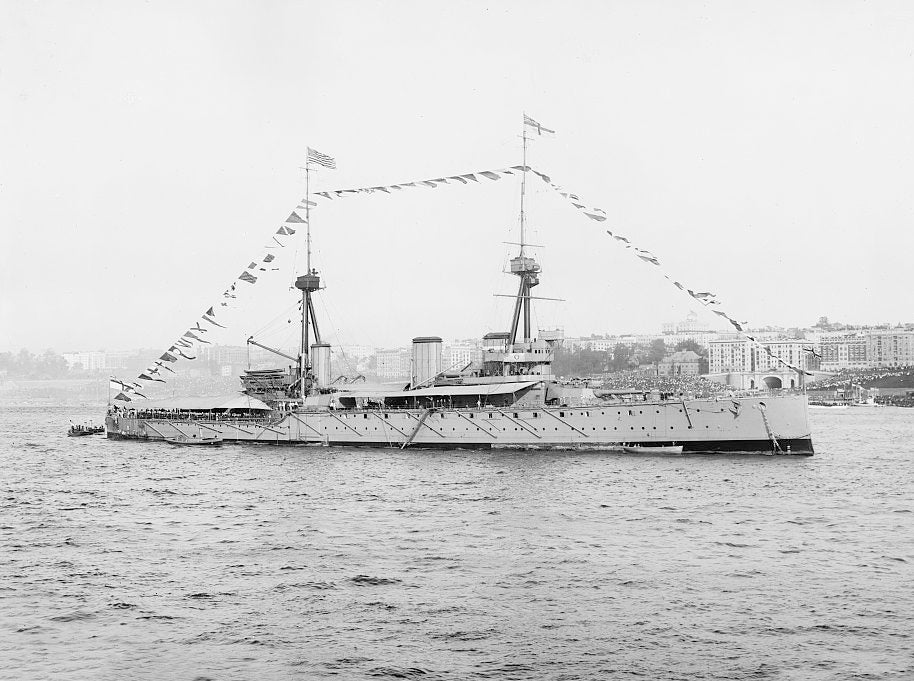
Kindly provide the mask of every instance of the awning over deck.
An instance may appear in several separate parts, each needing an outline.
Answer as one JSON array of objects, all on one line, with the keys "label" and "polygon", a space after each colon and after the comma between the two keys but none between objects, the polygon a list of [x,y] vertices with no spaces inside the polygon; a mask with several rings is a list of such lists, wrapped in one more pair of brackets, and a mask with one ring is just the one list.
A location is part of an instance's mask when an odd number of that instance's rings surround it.
[{"label": "awning over deck", "polygon": [[380,393],[387,394],[401,391],[410,383],[402,381],[391,383],[369,383],[347,384],[340,384],[332,386],[340,395],[346,397],[351,396],[355,393],[362,394],[370,394],[375,395]]},{"label": "awning over deck", "polygon": [[212,411],[222,411],[232,409],[237,409],[251,411],[271,411],[271,407],[259,399],[240,393],[207,397],[168,398],[155,400],[132,400],[122,406],[127,409],[146,410]]},{"label": "awning over deck", "polygon": [[496,383],[467,385],[441,386],[404,391],[380,392],[352,392],[339,395],[344,398],[365,398],[369,399],[386,398],[409,398],[461,396],[489,396],[516,393],[539,383],[541,381],[527,381],[523,382]]}]

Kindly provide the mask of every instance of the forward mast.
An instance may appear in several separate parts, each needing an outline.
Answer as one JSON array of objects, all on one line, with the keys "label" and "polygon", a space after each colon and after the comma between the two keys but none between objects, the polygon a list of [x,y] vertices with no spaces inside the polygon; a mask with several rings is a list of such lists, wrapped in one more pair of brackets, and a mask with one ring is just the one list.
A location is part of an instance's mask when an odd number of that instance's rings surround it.
[{"label": "forward mast", "polygon": [[[330,345],[322,341],[312,298],[313,294],[321,289],[319,273],[312,267],[311,260],[310,210],[310,178],[311,162],[310,154],[305,166],[306,176],[305,219],[306,227],[306,273],[296,278],[294,286],[302,292],[301,343],[299,361],[299,374],[300,394],[303,399],[320,388],[326,388],[330,383]],[[310,342],[312,328],[315,342]]]}]

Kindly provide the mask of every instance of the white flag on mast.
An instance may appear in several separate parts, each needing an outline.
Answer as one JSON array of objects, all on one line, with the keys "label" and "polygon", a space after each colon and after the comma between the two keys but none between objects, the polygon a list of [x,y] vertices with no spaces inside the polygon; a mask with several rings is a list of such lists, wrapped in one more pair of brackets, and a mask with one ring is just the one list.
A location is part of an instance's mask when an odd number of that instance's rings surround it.
[{"label": "white flag on mast", "polygon": [[536,128],[538,135],[542,135],[543,132],[550,133],[554,134],[556,132],[543,126],[539,123],[524,113],[524,124],[532,127]]}]

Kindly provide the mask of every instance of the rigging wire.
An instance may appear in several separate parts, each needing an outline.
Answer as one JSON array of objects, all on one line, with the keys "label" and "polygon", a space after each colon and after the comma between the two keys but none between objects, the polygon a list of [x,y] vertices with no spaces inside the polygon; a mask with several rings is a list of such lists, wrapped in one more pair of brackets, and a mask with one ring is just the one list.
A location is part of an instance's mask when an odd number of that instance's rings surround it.
[{"label": "rigging wire", "polygon": [[[333,309],[335,316],[340,319],[347,328],[352,328],[352,325],[348,323],[346,316],[335,304],[331,296],[323,295],[322,299],[326,305]],[[362,330],[361,333],[350,334],[359,338],[363,337],[367,338],[368,342],[371,347],[379,347],[371,335],[371,334]]]},{"label": "rigging wire", "polygon": [[326,321],[329,323],[332,328],[340,350],[337,354],[342,357],[343,362],[346,366],[349,373],[353,374],[357,372],[357,367],[353,368],[348,356],[342,349],[344,346],[344,341],[337,328],[330,313],[327,305],[325,299],[326,296],[320,296],[320,301],[324,311]]},{"label": "rigging wire", "polygon": [[[269,333],[267,330],[275,324],[282,318],[284,317],[288,318],[289,313],[296,307],[300,305],[300,301],[296,301],[272,318],[261,327],[250,334],[252,336],[259,336],[265,333]],[[278,327],[282,329],[286,327]]]}]

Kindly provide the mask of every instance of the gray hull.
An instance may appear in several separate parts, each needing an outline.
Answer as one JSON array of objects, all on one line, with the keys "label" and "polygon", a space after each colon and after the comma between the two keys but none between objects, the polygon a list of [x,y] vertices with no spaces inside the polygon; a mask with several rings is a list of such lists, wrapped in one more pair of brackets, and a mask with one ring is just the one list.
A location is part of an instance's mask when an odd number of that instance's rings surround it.
[{"label": "gray hull", "polygon": [[231,420],[152,418],[109,416],[106,423],[109,438],[161,440],[178,436],[219,437],[225,442],[302,445],[309,444],[344,446],[451,448],[617,449],[624,445],[656,446],[683,445],[683,452],[768,452],[809,455],[813,454],[806,395],[782,395],[762,397],[643,402],[595,406],[415,410],[409,409],[349,410],[279,413],[264,418]]}]

